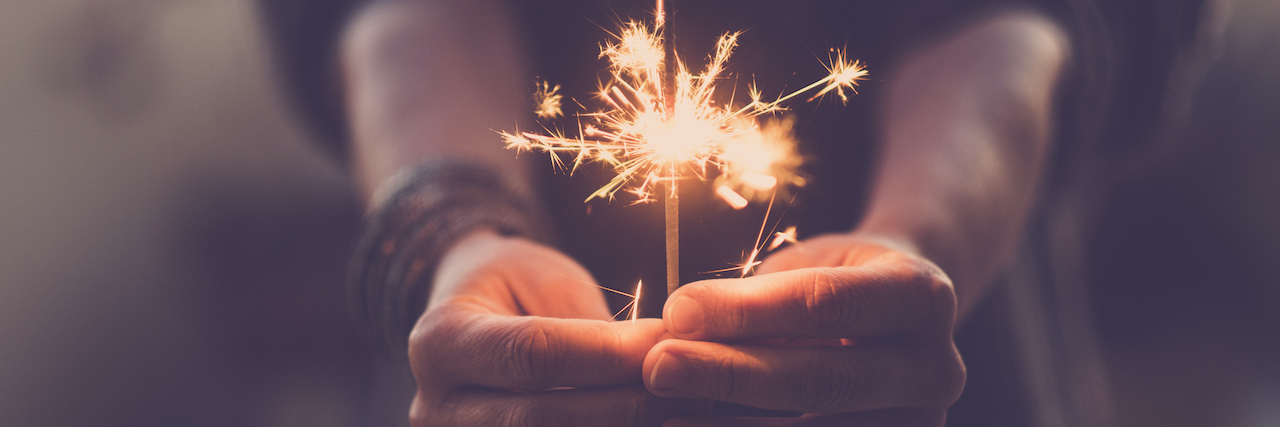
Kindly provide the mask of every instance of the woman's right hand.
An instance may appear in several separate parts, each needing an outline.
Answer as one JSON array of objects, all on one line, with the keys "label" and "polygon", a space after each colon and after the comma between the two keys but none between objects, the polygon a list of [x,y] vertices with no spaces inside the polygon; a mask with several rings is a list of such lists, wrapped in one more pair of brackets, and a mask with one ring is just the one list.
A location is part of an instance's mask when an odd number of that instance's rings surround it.
[{"label": "woman's right hand", "polygon": [[613,322],[606,301],[589,273],[575,261],[554,249],[519,238],[504,237],[492,232],[476,232],[453,246],[439,264],[429,305],[410,334],[408,354],[418,388],[409,416],[414,426],[655,426],[675,415],[675,401],[658,398],[647,392],[640,377],[644,358],[665,331],[661,319]]}]

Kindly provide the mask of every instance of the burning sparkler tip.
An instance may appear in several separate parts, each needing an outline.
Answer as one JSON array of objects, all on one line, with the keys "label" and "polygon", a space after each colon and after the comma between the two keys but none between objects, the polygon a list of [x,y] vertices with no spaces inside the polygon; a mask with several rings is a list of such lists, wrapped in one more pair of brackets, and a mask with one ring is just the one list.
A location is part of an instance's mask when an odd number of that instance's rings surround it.
[{"label": "burning sparkler tip", "polygon": [[[748,86],[749,104],[734,108],[732,100],[719,100],[728,62],[743,32],[727,32],[719,37],[704,69],[691,72],[674,52],[665,52],[667,18],[660,3],[653,24],[628,20],[600,46],[600,58],[608,60],[609,78],[599,84],[599,108],[577,114],[577,137],[558,132],[502,134],[509,149],[536,150],[550,154],[554,165],[562,169],[572,156],[572,173],[586,163],[600,162],[613,169],[616,176],[586,199],[612,199],[621,190],[637,195],[637,203],[652,201],[650,186],[675,181],[685,170],[700,171],[699,177],[706,178],[708,169],[721,172],[713,185],[720,196],[737,210],[745,206],[747,200],[759,199],[782,185],[802,185],[804,181],[797,171],[802,159],[795,155],[791,118],[760,120],[760,116],[785,111],[784,102],[802,95],[813,94],[812,101],[832,92],[845,102],[867,73],[861,61],[848,61],[845,49],[832,49],[824,63],[829,75],[799,90],[767,100],[754,81]],[[536,113],[541,120],[563,116],[560,86],[540,81],[535,89]]]}]

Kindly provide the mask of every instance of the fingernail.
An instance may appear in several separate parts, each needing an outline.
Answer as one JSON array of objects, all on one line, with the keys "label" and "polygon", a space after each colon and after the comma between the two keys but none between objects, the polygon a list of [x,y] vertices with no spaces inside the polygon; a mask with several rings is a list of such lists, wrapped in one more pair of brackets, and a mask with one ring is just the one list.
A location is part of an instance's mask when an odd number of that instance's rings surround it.
[{"label": "fingernail", "polygon": [[676,333],[683,334],[691,334],[701,330],[703,323],[703,314],[699,304],[695,299],[685,296],[681,296],[672,303],[668,314],[670,318],[672,328]]},{"label": "fingernail", "polygon": [[657,390],[672,390],[681,387],[687,382],[687,372],[683,358],[665,351],[659,358],[652,369],[649,384],[650,388]]}]

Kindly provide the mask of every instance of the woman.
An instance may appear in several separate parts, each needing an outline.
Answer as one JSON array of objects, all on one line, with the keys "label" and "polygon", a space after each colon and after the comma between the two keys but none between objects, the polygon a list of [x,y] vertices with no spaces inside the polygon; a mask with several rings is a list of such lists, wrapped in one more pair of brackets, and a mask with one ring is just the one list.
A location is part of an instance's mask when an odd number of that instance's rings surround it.
[{"label": "woman", "polygon": [[[414,425],[687,425],[942,425],[950,412],[952,425],[1106,425],[1105,386],[1089,334],[1087,299],[1074,277],[1080,222],[1090,208],[1077,197],[1105,182],[1106,159],[1119,159],[1158,119],[1161,92],[1128,98],[1137,83],[1165,84],[1177,50],[1150,49],[1192,41],[1200,1],[1144,6],[1067,1],[747,2],[681,2],[673,18],[682,52],[697,52],[719,32],[750,28],[733,65],[779,87],[820,49],[846,43],[850,55],[868,61],[876,77],[849,106],[798,109],[800,152],[816,160],[804,169],[813,178],[788,217],[812,238],[768,257],[753,278],[695,281],[745,246],[723,236],[743,235],[760,213],[721,216],[692,189],[681,195],[698,207],[684,211],[685,225],[717,214],[716,225],[683,228],[682,289],[668,298],[661,319],[608,323],[611,312],[596,284],[621,285],[642,277],[661,282],[660,217],[649,207],[580,204],[595,181],[552,176],[503,150],[492,129],[509,129],[528,116],[533,74],[572,87],[589,87],[598,66],[590,61],[602,32],[589,23],[645,14],[648,4],[600,6],[592,1],[471,2],[265,2],[289,76],[310,118],[347,158],[370,215],[353,266],[353,302],[371,330],[408,353],[419,388],[410,413]],[[765,345],[761,338],[845,339],[842,345]],[[1120,53],[1149,53],[1151,60],[1123,62]],[[1156,16],[1151,22],[1129,23],[1126,17]]]}]

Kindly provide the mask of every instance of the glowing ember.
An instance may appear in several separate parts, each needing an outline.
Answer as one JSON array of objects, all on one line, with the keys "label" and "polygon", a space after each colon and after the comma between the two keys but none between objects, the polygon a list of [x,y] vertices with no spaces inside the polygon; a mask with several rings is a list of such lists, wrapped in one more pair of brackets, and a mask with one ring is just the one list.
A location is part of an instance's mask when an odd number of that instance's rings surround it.
[{"label": "glowing ember", "polygon": [[558,117],[562,115],[562,95],[557,92],[561,89],[559,85],[552,87],[546,82],[540,82],[536,87],[534,99],[537,106],[535,113],[539,118],[550,119]]},{"label": "glowing ember", "polygon": [[784,231],[775,233],[773,238],[766,250],[771,251],[776,249],[785,243],[798,244],[797,236],[797,231],[795,226],[791,226]]},{"label": "glowing ember", "polygon": [[740,209],[744,208],[749,204],[748,200],[729,187],[723,185],[717,188],[716,193],[727,203],[734,209]]}]

